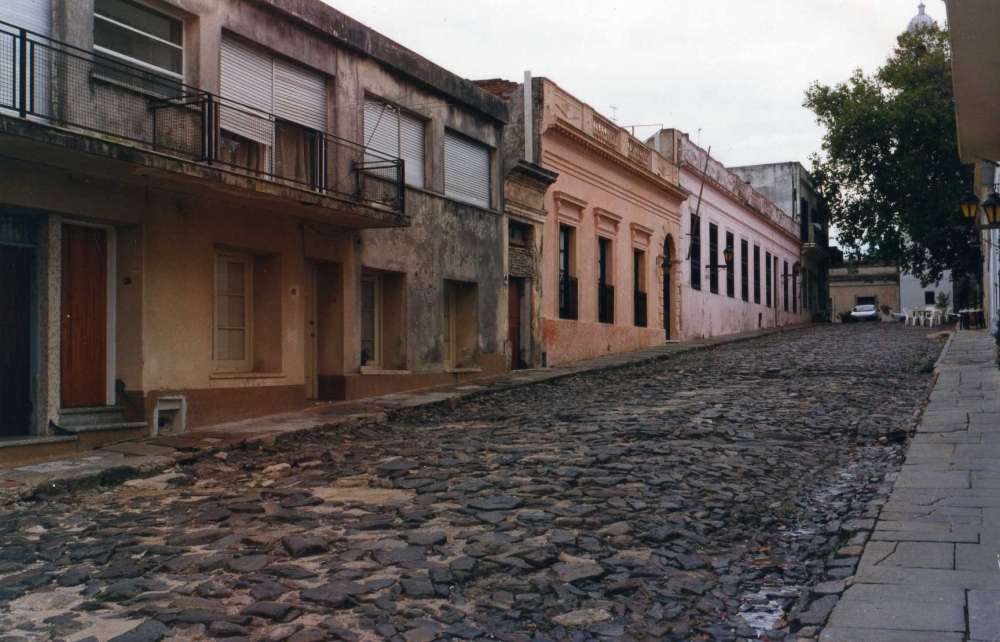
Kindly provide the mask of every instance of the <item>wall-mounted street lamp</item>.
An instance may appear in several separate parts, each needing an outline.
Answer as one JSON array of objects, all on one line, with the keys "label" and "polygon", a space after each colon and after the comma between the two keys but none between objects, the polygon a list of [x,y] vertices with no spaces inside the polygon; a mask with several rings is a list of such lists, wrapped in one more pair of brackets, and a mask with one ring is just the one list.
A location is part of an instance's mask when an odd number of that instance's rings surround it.
[{"label": "wall-mounted street lamp", "polygon": [[802,268],[801,262],[797,261],[792,265],[792,273],[789,275],[782,275],[781,277],[783,281],[787,281],[788,279],[800,276]]},{"label": "wall-mounted street lamp", "polygon": [[723,256],[725,263],[724,265],[720,265],[713,263],[705,267],[710,270],[719,270],[728,269],[734,258],[734,251],[732,246],[727,246],[723,252]]},{"label": "wall-mounted street lamp", "polygon": [[[981,204],[974,193],[970,192],[964,195],[960,202],[964,218],[971,221],[974,227],[981,230],[988,229],[1000,229],[1000,195],[996,192],[991,193]],[[988,223],[984,225],[978,225],[978,216],[981,207]]]}]

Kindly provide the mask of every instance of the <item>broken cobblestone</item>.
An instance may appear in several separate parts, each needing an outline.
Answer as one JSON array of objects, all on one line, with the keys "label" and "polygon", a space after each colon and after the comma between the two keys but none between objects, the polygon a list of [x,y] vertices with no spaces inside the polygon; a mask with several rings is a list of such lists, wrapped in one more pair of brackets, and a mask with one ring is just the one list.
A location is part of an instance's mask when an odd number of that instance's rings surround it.
[{"label": "broken cobblestone", "polygon": [[0,524],[0,637],[47,640],[109,637],[112,624],[121,640],[240,638],[275,642],[319,640],[418,640],[495,638],[506,640],[662,639],[781,640],[815,635],[853,569],[903,449],[896,436],[911,431],[931,378],[922,368],[942,347],[919,330],[891,323],[819,327],[655,362],[467,398],[458,405],[410,410],[381,425],[347,424],[270,447],[230,451],[225,458],[201,457],[176,470],[169,484],[92,490],[4,507]]}]

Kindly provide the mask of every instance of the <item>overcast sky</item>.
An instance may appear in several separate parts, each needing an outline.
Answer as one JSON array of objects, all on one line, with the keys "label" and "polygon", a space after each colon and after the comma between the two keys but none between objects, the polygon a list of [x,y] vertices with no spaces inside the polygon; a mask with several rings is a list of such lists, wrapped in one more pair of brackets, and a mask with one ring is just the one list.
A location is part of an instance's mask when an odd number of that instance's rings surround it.
[{"label": "overcast sky", "polygon": [[[815,80],[829,84],[847,79],[855,67],[870,72],[882,64],[917,9],[917,0],[324,0],[341,11],[459,75],[474,79],[498,77],[520,81],[525,70],[548,78],[622,125],[661,124],[686,131],[704,147],[711,145],[713,156],[730,166],[796,160],[807,164],[809,155],[820,150],[821,132],[810,112],[801,106],[805,89]],[[943,0],[925,0],[928,14],[944,24],[945,12]],[[643,139],[657,128],[646,127],[635,132]]]}]

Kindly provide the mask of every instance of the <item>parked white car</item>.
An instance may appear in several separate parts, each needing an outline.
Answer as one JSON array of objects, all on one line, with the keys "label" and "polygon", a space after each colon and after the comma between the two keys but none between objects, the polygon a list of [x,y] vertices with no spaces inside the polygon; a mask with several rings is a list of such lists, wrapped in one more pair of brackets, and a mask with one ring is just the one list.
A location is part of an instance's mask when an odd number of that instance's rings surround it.
[{"label": "parked white car", "polygon": [[857,321],[880,321],[880,315],[875,305],[858,305],[852,310],[851,315],[852,318]]}]

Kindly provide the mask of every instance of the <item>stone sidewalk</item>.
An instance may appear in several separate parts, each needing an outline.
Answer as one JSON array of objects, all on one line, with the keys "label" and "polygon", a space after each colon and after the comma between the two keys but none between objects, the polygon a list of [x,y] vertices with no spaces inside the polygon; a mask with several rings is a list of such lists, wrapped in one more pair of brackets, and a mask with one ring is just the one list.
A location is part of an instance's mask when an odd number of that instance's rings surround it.
[{"label": "stone sidewalk", "polygon": [[982,331],[958,332],[937,364],[938,377],[920,425],[908,449],[906,460],[862,557],[854,582],[834,609],[820,642],[964,642],[1000,641],[1000,396],[1000,373],[994,360],[994,338]]},{"label": "stone sidewalk", "polygon": [[542,369],[522,370],[487,379],[348,402],[320,403],[305,410],[201,428],[175,435],[163,435],[111,445],[66,459],[0,469],[0,506],[39,495],[71,492],[99,486],[119,484],[134,478],[154,475],[170,467],[198,456],[242,446],[269,445],[300,432],[340,426],[346,423],[369,423],[384,422],[396,412],[409,408],[456,402],[462,398],[504,389],[540,383],[591,371],[610,370],[667,358],[673,355],[735,343],[806,328],[811,326],[790,326],[678,343],[674,342],[651,348],[601,357]]}]

